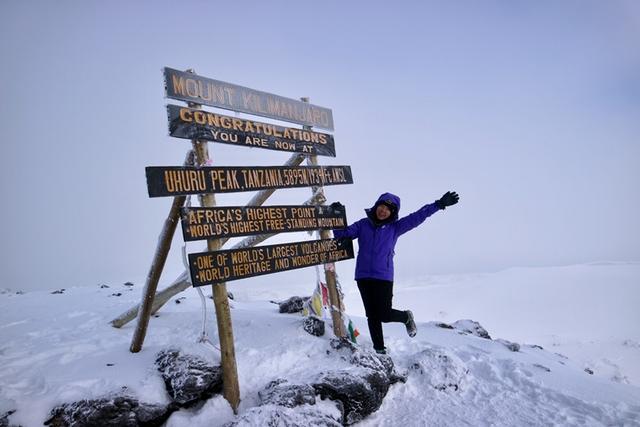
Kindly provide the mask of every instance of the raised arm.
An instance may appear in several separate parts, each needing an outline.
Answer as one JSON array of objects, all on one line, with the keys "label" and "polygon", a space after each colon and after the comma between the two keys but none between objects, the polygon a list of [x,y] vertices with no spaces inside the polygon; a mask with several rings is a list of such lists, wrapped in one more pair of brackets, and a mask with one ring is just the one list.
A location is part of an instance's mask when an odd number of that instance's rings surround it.
[{"label": "raised arm", "polygon": [[432,215],[439,210],[443,210],[448,206],[458,203],[459,197],[456,192],[447,192],[438,200],[433,203],[425,205],[417,211],[402,218],[397,221],[396,226],[397,235],[403,234],[419,225]]}]

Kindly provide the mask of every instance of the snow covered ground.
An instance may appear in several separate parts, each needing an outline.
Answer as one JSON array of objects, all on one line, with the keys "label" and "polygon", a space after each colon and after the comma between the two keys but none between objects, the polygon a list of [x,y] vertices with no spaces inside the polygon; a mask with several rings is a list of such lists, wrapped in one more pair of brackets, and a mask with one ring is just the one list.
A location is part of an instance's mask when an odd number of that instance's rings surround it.
[{"label": "snow covered ground", "polygon": [[[602,263],[552,268],[519,268],[491,274],[455,276],[431,276],[395,284],[395,306],[413,310],[419,329],[416,339],[407,338],[403,325],[385,325],[385,339],[398,369],[408,373],[408,381],[393,385],[380,409],[357,426],[490,425],[640,425],[640,263]],[[158,351],[169,346],[216,361],[220,359],[215,349],[196,342],[201,330],[200,298],[193,288],[173,298],[151,321],[143,351],[132,355],[128,350],[135,322],[114,330],[107,322],[140,300],[143,283],[137,281],[134,287],[110,283],[108,288],[93,284],[52,294],[52,290],[22,293],[6,290],[0,296],[0,416],[11,409],[10,423],[26,426],[40,426],[53,406],[85,398],[97,398],[125,387],[143,401],[166,403],[169,399],[153,362]],[[257,404],[257,393],[275,378],[303,381],[325,370],[340,368],[345,362],[328,354],[330,334],[318,339],[302,331],[300,315],[279,313],[270,300],[281,300],[293,295],[310,295],[311,284],[287,283],[277,287],[262,287],[256,279],[229,283],[229,290],[235,294],[232,311],[242,403],[239,411],[241,415]],[[174,412],[166,426],[220,426],[235,418],[225,400],[218,395],[199,408]],[[339,268],[347,310],[361,332],[358,343],[365,348],[371,347],[362,306],[355,286]],[[459,319],[475,319],[490,332],[493,341],[436,327],[434,321],[451,323]],[[459,383],[459,390],[434,388],[443,370],[435,361],[448,359],[447,374]],[[212,341],[216,341],[215,317],[210,303],[207,324]],[[497,337],[521,344],[520,352],[509,351]]]}]

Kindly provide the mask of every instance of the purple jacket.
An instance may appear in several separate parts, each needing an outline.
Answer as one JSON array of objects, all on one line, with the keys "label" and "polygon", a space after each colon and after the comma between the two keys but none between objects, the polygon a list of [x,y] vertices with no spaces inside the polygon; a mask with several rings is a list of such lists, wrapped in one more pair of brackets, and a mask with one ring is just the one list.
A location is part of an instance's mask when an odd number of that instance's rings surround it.
[{"label": "purple jacket", "polygon": [[[394,273],[393,259],[395,246],[398,238],[403,234],[419,225],[439,209],[435,203],[425,205],[417,211],[399,219],[398,214],[400,207],[400,201],[399,197],[390,193],[383,193],[373,207],[365,210],[368,216],[343,229],[334,229],[334,238],[358,238],[359,248],[356,263],[355,280],[368,278],[393,281]],[[397,206],[392,216],[386,223],[380,224],[375,222],[375,210],[379,204],[390,201]]]}]

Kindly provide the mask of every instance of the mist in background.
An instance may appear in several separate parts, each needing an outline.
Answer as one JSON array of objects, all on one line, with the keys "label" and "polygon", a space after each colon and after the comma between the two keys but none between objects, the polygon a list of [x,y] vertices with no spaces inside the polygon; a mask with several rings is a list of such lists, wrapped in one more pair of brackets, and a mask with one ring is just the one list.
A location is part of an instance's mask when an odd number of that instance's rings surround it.
[{"label": "mist in background", "polygon": [[[396,280],[432,274],[498,271],[516,266],[541,266],[610,261],[640,261],[640,165],[640,4],[631,0],[550,2],[467,1],[387,2],[188,2],[6,1],[0,2],[0,91],[2,220],[0,287],[25,290],[132,281],[143,284],[172,199],[147,197],[144,166],[181,165],[191,143],[168,136],[165,104],[181,102],[164,99],[162,68],[193,69],[200,75],[295,99],[302,97],[333,110],[337,158],[319,157],[320,165],[351,165],[354,185],[325,187],[328,200],[345,203],[349,222],[359,220],[381,192],[393,192],[402,198],[402,216],[454,189],[462,200],[401,238],[396,249]],[[209,151],[215,165],[281,165],[290,157],[288,153],[210,143]],[[298,280],[302,293],[309,293],[315,280],[314,267],[250,279],[271,286]],[[164,286],[184,270],[179,228],[160,285]],[[309,188],[277,191],[267,204],[300,204],[310,196]],[[218,194],[219,205],[244,205],[254,193]],[[343,285],[353,278],[354,261],[337,264]],[[305,233],[290,233],[268,241],[272,243],[310,239]],[[188,243],[187,252],[203,251],[204,243]]]}]

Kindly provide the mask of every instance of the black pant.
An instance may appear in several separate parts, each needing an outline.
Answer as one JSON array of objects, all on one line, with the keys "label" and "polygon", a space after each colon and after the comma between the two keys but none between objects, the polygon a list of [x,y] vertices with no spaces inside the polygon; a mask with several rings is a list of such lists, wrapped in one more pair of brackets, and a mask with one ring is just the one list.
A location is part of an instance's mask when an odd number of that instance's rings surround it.
[{"label": "black pant", "polygon": [[395,322],[407,323],[408,319],[407,313],[392,308],[393,286],[393,282],[375,279],[359,279],[357,283],[364,305],[371,337],[374,349],[381,350],[385,348],[382,327],[382,323]]}]

